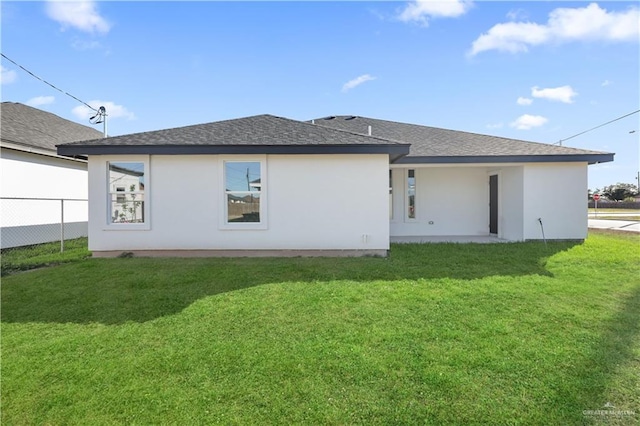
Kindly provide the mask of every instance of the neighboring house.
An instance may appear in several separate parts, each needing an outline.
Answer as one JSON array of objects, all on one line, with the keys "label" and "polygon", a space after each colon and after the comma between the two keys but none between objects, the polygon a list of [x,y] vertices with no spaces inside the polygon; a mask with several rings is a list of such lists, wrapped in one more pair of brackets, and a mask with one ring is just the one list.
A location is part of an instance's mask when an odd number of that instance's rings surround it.
[{"label": "neighboring house", "polygon": [[[586,214],[587,164],[614,160],[612,154],[358,117],[333,117],[303,122],[268,115],[262,115],[199,125],[58,145],[58,154],[89,156],[89,248],[98,256],[111,256],[127,250],[147,255],[275,254],[385,254],[391,241],[492,238],[516,241],[542,238],[539,219],[543,222],[546,239],[585,239],[587,230]],[[115,220],[114,211],[119,194],[109,182],[113,166],[139,171],[141,185],[136,192],[142,211],[140,221],[124,223]]]},{"label": "neighboring house", "polygon": [[[55,144],[102,137],[101,133],[92,128],[75,123],[50,113],[18,103],[2,102],[0,109],[0,203],[1,248],[5,248],[54,241],[60,238],[61,199],[87,199],[87,157],[64,157],[57,154]],[[87,201],[69,201],[64,204],[65,238],[73,238],[87,235]],[[43,199],[56,199],[51,201]]]}]

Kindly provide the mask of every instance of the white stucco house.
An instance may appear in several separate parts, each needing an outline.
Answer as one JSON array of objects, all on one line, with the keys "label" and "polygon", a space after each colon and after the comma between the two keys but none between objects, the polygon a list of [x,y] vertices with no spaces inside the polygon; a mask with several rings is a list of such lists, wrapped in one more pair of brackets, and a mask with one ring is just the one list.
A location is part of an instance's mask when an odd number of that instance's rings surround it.
[{"label": "white stucco house", "polygon": [[[613,161],[613,154],[353,116],[327,117],[304,122],[266,115],[238,119],[58,145],[58,155],[87,155],[89,162],[89,247],[96,256],[113,256],[128,251],[144,255],[231,255],[316,254],[339,255],[386,254],[391,242],[490,239],[519,241],[542,238],[540,220],[547,239],[583,240],[587,233],[586,197],[588,164]],[[116,170],[134,170],[139,174],[133,191],[140,212],[135,221],[121,221],[113,210],[126,201],[112,183]]]},{"label": "white stucco house", "polygon": [[[56,144],[98,138],[103,135],[94,129],[62,118],[51,113],[18,103],[3,101],[0,107],[0,209],[1,247],[5,248],[54,241],[60,238],[61,199],[70,200],[86,200],[88,196],[87,162],[86,157],[57,155]],[[65,237],[72,238],[87,235],[88,203],[84,201],[67,201],[64,207]]]}]

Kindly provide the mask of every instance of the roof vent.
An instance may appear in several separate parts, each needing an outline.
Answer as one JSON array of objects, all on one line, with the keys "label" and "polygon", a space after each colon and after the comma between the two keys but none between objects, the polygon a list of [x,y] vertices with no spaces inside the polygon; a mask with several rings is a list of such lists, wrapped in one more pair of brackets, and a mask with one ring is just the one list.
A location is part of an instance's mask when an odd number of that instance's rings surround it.
[{"label": "roof vent", "polygon": [[325,117],[324,120],[332,120],[336,118],[335,116],[327,116],[329,117]]},{"label": "roof vent", "polygon": [[350,117],[346,117],[345,120],[353,120],[357,118],[357,116],[348,116]]}]

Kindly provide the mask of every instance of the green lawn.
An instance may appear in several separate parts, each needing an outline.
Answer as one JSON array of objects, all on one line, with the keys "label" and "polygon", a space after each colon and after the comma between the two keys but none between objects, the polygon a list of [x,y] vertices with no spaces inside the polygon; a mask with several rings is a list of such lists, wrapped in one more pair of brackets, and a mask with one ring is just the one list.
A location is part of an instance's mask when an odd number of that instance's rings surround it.
[{"label": "green lawn", "polygon": [[[394,245],[389,258],[325,259],[294,258],[282,259],[87,259],[50,268],[15,274],[2,279],[2,338],[2,424],[143,424],[386,424],[520,424],[559,425],[586,424],[636,424],[640,419],[640,242],[637,235],[592,233],[584,244],[563,242],[462,245],[450,244]],[[590,415],[587,410],[605,410],[609,415]],[[609,401],[616,409],[602,408]]]},{"label": "green lawn", "polygon": [[87,237],[64,241],[64,251],[60,252],[60,242],[47,243],[24,247],[6,249],[2,250],[1,257],[1,272],[2,276],[21,271],[32,269],[85,259],[91,255],[88,249],[88,242]]}]

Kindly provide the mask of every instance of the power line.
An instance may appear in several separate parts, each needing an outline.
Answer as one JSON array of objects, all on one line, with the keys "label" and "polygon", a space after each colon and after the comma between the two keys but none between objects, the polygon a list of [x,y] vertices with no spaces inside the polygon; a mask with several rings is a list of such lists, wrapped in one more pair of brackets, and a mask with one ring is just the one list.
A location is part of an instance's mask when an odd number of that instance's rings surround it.
[{"label": "power line", "polygon": [[586,133],[604,126],[634,114],[640,112],[640,110],[635,111],[627,114],[617,118],[584,131],[576,134],[567,138],[559,140],[556,144],[559,144],[561,147],[563,142]]},{"label": "power line", "polygon": [[4,53],[0,53],[1,56],[17,66],[35,78],[43,82],[53,88],[70,97],[83,104],[89,108],[97,113],[101,113],[99,110],[91,106],[85,102],[74,96],[66,92],[52,84],[41,78],[21,65],[17,63],[8,57]]}]

